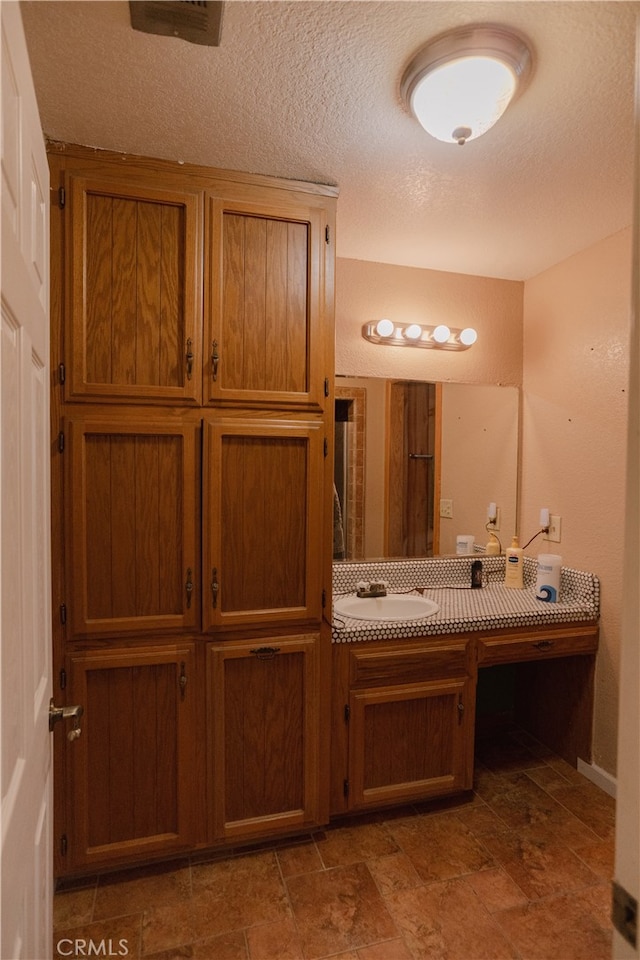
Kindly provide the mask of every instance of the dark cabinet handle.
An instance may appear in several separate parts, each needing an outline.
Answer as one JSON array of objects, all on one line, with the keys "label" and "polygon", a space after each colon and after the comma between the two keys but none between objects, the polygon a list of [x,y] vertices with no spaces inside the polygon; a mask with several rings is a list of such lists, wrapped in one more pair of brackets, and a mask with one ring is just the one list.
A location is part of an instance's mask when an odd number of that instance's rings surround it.
[{"label": "dark cabinet handle", "polygon": [[217,575],[217,568],[213,568],[212,571],[210,589],[211,587],[212,601],[212,606],[214,609],[217,608],[217,602],[219,589],[219,585]]},{"label": "dark cabinet handle", "polygon": [[181,700],[185,700],[185,696],[187,681],[185,663],[186,662],[182,661],[180,667],[180,674],[178,682],[180,687],[180,692]]},{"label": "dark cabinet handle", "polygon": [[214,340],[212,344],[211,365],[212,363],[212,376],[214,381],[216,381],[218,372],[218,366],[220,358],[218,352],[218,341]]},{"label": "dark cabinet handle", "polygon": [[549,649],[554,646],[554,641],[550,640],[539,640],[541,641],[534,642],[533,645],[536,649],[541,650],[545,650]]},{"label": "dark cabinet handle", "polygon": [[186,603],[187,609],[190,609],[193,590],[194,588],[192,577],[192,572],[191,568],[188,568],[186,578],[185,591],[186,589]]},{"label": "dark cabinet handle", "polygon": [[193,363],[194,357],[192,350],[192,341],[190,338],[187,340],[186,363],[186,369],[187,379],[190,380],[192,376]]},{"label": "dark cabinet handle", "polygon": [[250,650],[250,652],[258,658],[256,659],[265,660],[271,660],[280,652],[280,648],[268,647],[261,647]]}]

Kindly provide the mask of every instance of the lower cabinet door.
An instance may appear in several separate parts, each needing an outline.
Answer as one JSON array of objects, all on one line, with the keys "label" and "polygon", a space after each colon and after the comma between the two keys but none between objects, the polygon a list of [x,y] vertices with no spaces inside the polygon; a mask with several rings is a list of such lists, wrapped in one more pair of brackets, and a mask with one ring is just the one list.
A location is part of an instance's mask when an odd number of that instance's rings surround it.
[{"label": "lower cabinet door", "polygon": [[208,728],[211,734],[209,795],[213,804],[213,840],[268,836],[318,823],[320,807],[319,757],[320,735],[319,636],[302,635],[247,641],[228,641],[210,645],[208,651]]},{"label": "lower cabinet door", "polygon": [[83,705],[79,736],[66,744],[68,779],[67,828],[69,832],[68,857],[70,868],[113,863],[184,849],[193,842],[191,799],[193,793],[195,692],[193,643],[152,647],[111,649],[70,654],[68,661],[69,684],[67,702]]},{"label": "lower cabinet door", "polygon": [[472,683],[467,677],[444,681],[431,681],[402,686],[370,688],[352,692],[350,699],[349,740],[349,779],[345,787],[348,793],[350,809],[375,807],[449,794],[471,788],[473,772],[474,696]]}]

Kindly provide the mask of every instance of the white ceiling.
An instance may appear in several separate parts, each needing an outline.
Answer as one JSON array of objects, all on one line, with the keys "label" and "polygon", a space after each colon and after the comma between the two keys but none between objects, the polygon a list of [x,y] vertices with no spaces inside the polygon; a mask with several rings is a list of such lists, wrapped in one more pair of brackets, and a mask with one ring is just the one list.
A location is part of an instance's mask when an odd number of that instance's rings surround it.
[{"label": "white ceiling", "polygon": [[[339,256],[522,280],[630,224],[632,212],[634,49],[638,2],[515,0],[508,2],[307,0],[230,0],[225,4],[220,47],[212,48],[132,30],[127,0],[21,2],[43,129],[51,138],[131,153],[339,185],[337,252]],[[528,36],[535,51],[535,72],[529,87],[490,133],[461,147],[433,141],[403,108],[398,88],[405,64],[428,39],[454,25],[491,21],[513,26]]]}]

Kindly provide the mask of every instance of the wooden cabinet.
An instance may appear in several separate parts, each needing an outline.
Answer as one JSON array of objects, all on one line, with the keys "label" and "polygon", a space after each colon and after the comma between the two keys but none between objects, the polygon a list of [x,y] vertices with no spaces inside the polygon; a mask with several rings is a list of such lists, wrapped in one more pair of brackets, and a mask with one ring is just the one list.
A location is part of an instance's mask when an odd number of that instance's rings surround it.
[{"label": "wooden cabinet", "polygon": [[325,400],[325,339],[323,334],[324,256],[326,217],[317,204],[293,202],[285,197],[247,197],[244,190],[244,199],[214,196],[207,197],[207,276],[206,291],[208,367],[205,385],[208,402],[240,405],[321,408]]},{"label": "wooden cabinet", "polygon": [[199,473],[200,423],[126,418],[100,419],[77,415],[64,420],[65,452],[65,515],[67,531],[68,637],[72,639],[193,630],[199,628],[200,585]]},{"label": "wooden cabinet", "polygon": [[234,641],[209,645],[207,672],[209,691],[210,791],[213,807],[213,839],[245,839],[310,827],[323,822],[324,805],[320,799],[321,688],[319,635],[300,635],[247,641]]},{"label": "wooden cabinet", "polygon": [[80,737],[68,745],[69,799],[73,815],[69,818],[65,840],[69,845],[69,856],[76,869],[187,849],[194,839],[192,815],[195,701],[196,697],[193,643],[188,642],[143,648],[117,647],[102,650],[76,651],[67,657],[70,702],[84,704]]},{"label": "wooden cabinet", "polygon": [[[121,863],[327,821],[327,697],[319,698],[320,663],[330,650],[330,627],[323,617],[323,592],[330,596],[332,499],[333,282],[335,189],[52,143],[49,152],[53,195],[60,202],[52,207],[52,436],[56,437],[52,468],[55,655],[73,679],[55,699],[85,706],[85,728],[79,740],[67,744],[56,734],[57,794],[58,831],[74,839],[56,865],[58,874]],[[250,651],[265,645],[279,648],[272,664]],[[206,684],[202,675],[209,642],[214,644]],[[191,656],[200,667],[200,681],[190,683]],[[257,770],[264,786],[250,794]]]},{"label": "wooden cabinet", "polygon": [[472,787],[475,702],[475,672],[473,642],[466,637],[434,638],[422,641],[376,642],[334,646],[333,754],[332,812],[372,808],[459,792]]},{"label": "wooden cabinet", "polygon": [[64,179],[68,206],[65,256],[69,297],[69,315],[65,330],[65,396],[68,400],[198,403],[201,396],[201,350],[202,306],[201,276],[202,242],[202,198],[198,191],[127,182],[126,175],[103,177],[68,171]]},{"label": "wooden cabinet", "polygon": [[321,553],[323,514],[323,423],[242,418],[207,421],[205,427],[205,481],[204,490],[205,520],[204,567],[208,581],[204,604],[204,629],[209,630],[228,626],[297,621],[321,621],[322,580]]}]

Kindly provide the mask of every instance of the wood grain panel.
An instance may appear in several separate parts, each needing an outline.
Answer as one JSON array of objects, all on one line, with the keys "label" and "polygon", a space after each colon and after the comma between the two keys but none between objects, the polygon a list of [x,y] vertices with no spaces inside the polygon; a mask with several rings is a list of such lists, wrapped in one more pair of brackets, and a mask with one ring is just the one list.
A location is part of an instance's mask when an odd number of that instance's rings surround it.
[{"label": "wood grain panel", "polygon": [[[71,313],[66,342],[70,372],[65,389],[67,399],[123,401],[128,399],[179,402],[199,401],[201,394],[202,343],[200,235],[201,201],[197,194],[122,184],[112,180],[94,180],[70,175],[69,180],[71,214],[68,247],[71,251]],[[187,339],[194,358],[191,379],[186,378]]]},{"label": "wood grain panel", "polygon": [[228,202],[211,198],[209,208],[209,224],[211,257],[209,267],[209,340],[218,342],[220,359],[217,378],[210,383],[210,401],[247,402],[283,406],[324,406],[324,358],[332,356],[318,337],[325,308],[323,286],[326,279],[323,266],[324,250],[320,236],[320,220],[317,210],[285,204]]},{"label": "wood grain panel", "polygon": [[[66,600],[73,614],[74,631],[79,635],[136,632],[196,625],[199,610],[197,536],[199,506],[195,498],[196,448],[197,424],[184,426],[167,423],[88,422],[81,418],[70,422],[71,449],[68,463],[68,503],[73,593]],[[190,608],[187,604],[186,582],[189,567],[194,588]]]},{"label": "wood grain panel", "polygon": [[[313,635],[262,639],[258,641],[230,641],[208,648],[208,676],[211,711],[210,789],[214,802],[215,837],[252,836],[286,830],[296,824],[311,823],[318,815],[317,799],[319,767],[319,703],[318,636]],[[272,653],[264,658],[256,654],[256,648],[270,648]]]},{"label": "wood grain panel", "polygon": [[245,610],[281,607],[300,607],[304,605],[306,576],[305,562],[307,488],[307,452],[305,440],[297,438],[272,438],[229,437],[223,439],[222,460],[222,568],[225,572],[221,601],[223,610]]},{"label": "wood grain panel", "polygon": [[[189,693],[189,683],[193,683],[193,647],[189,644],[145,649],[116,649],[73,654],[70,659],[71,692],[85,706],[82,737],[68,749],[72,768],[74,823],[74,859],[79,863],[100,863],[106,858],[133,858],[147,851],[174,850],[188,843],[192,831],[189,775],[194,756],[192,719],[194,714],[195,690]],[[189,680],[184,698],[181,693],[179,679],[183,671]]]},{"label": "wood grain panel", "polygon": [[322,422],[318,421],[211,417],[205,424],[205,448],[204,489],[205,520],[204,559],[208,583],[214,569],[219,587],[214,603],[210,590],[204,598],[203,615],[205,629],[215,629],[224,625],[257,624],[266,622],[319,621],[321,614],[320,567],[324,509],[323,493],[324,474]]},{"label": "wood grain panel", "polygon": [[[86,199],[86,246],[84,258],[86,282],[86,334],[85,359],[87,379],[97,383],[109,383],[112,379],[112,310],[113,254],[112,247],[113,213],[111,198],[89,195]],[[120,275],[116,269],[116,276],[119,282]]]}]

